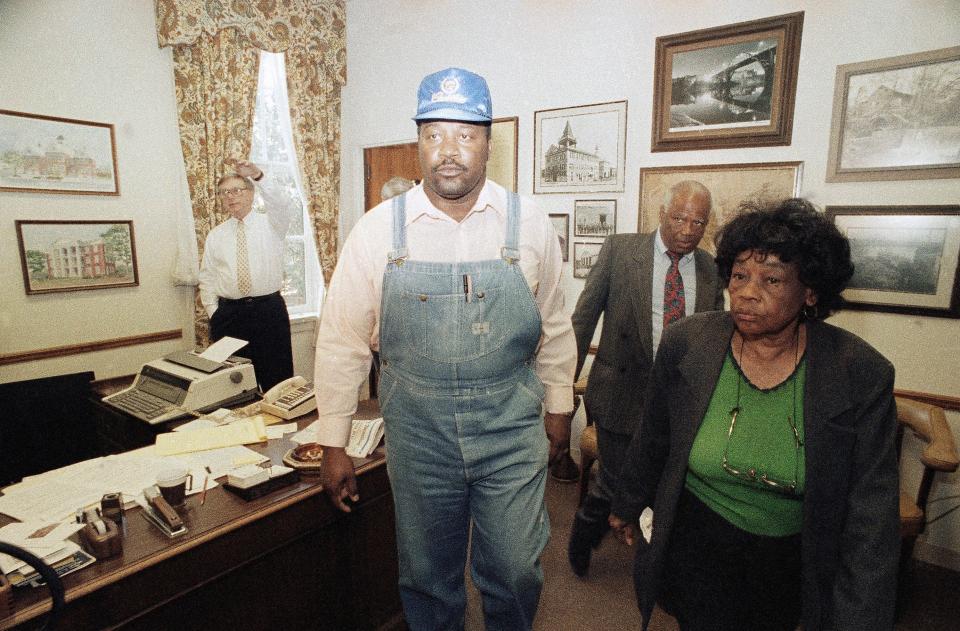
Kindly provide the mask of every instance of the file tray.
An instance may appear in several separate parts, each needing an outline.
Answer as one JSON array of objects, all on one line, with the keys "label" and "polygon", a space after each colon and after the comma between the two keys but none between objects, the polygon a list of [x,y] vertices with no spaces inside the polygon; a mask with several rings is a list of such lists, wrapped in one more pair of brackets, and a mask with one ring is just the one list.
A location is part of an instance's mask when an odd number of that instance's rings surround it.
[{"label": "file tray", "polygon": [[249,487],[244,488],[233,486],[228,483],[222,484],[225,489],[247,501],[255,499],[294,483],[300,480],[299,472],[294,469],[286,473],[272,477],[263,482]]}]

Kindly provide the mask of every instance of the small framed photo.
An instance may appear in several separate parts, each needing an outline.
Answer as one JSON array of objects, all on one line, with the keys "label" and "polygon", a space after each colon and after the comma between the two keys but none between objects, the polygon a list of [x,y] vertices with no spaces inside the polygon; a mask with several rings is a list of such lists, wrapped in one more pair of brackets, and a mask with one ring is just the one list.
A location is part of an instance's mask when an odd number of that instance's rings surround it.
[{"label": "small framed photo", "polygon": [[534,193],[609,192],[620,192],[624,191],[627,101],[616,101],[607,103],[537,111],[534,118]]},{"label": "small framed photo", "polygon": [[513,192],[517,192],[517,167],[518,117],[494,118],[491,127],[491,149],[487,165],[487,177]]},{"label": "small framed photo", "polygon": [[960,101],[960,46],[933,51],[837,66],[830,143],[826,182],[960,178],[960,137],[957,108]]},{"label": "small framed photo", "polygon": [[711,191],[712,205],[711,218],[699,247],[714,254],[714,236],[719,227],[738,214],[740,205],[745,202],[767,203],[800,196],[802,162],[771,162],[766,163],[754,163],[644,168],[640,169],[639,232],[651,232],[659,226],[659,213],[671,188],[680,181],[691,180],[699,182]]},{"label": "small framed photo", "polygon": [[843,295],[848,308],[875,311],[955,318],[960,318],[960,282],[958,278],[958,261],[960,257],[960,205],[936,205],[932,206],[826,206],[825,213],[849,239],[855,271]]},{"label": "small framed photo", "polygon": [[574,278],[585,279],[588,275],[599,254],[603,243],[587,242],[574,242],[574,265],[573,274]]},{"label": "small framed photo", "polygon": [[0,191],[7,191],[93,195],[119,195],[114,127],[110,124],[31,114],[0,109]]},{"label": "small framed photo", "polygon": [[616,200],[610,199],[608,200],[578,200],[574,202],[574,213],[575,237],[598,237],[603,238],[616,233]]},{"label": "small framed photo", "polygon": [[662,37],[656,39],[652,151],[665,151],[784,145],[791,144],[793,115],[802,27],[804,14],[800,12]]},{"label": "small framed photo", "polygon": [[556,231],[559,241],[562,254],[562,258],[563,262],[569,262],[569,214],[553,214],[552,212],[549,216],[550,221]]},{"label": "small framed photo", "polygon": [[134,236],[133,222],[129,220],[78,221],[60,220],[15,220],[25,290],[27,294],[38,294],[134,286],[139,285]]}]

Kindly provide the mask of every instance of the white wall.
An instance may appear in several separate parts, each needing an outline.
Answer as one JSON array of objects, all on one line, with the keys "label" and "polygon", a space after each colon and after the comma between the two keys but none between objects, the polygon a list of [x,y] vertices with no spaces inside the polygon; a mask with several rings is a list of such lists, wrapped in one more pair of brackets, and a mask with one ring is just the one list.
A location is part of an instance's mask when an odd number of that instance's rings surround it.
[{"label": "white wall", "polygon": [[[158,48],[153,0],[2,0],[0,10],[0,109],[109,123],[115,126],[120,196],[103,196],[0,192],[0,355],[179,329],[183,331],[182,339],[0,367],[0,383],[94,369],[97,379],[134,373],[144,362],[176,349],[193,347],[192,303],[193,287],[174,287],[172,279],[176,239],[175,217],[180,193],[177,183],[182,170],[173,79],[172,50]],[[14,223],[15,219],[133,219],[139,272],[139,287],[27,296],[24,291]],[[312,378],[314,323],[312,318],[294,324],[294,355],[297,372]]]},{"label": "white wall", "polygon": [[[617,195],[538,195],[536,199],[546,212],[571,212],[574,198],[617,198],[619,232],[636,231],[640,167],[803,160],[802,195],[821,205],[957,204],[960,188],[956,179],[890,182],[826,184],[825,179],[836,65],[959,45],[960,4],[952,0],[771,0],[756,2],[679,0],[527,1],[412,0],[392,2],[348,0],[348,80],[343,97],[342,229],[346,234],[363,211],[362,148],[415,139],[414,113],[416,89],[423,75],[454,64],[485,75],[492,91],[495,116],[519,116],[519,193],[532,193],[533,111],[625,99],[628,103],[625,192]],[[655,38],[661,36],[788,13],[805,10],[792,145],[781,147],[650,153]],[[954,396],[960,395],[960,324],[957,320],[847,311],[830,320],[864,337],[897,365],[897,387]],[[960,551],[960,511],[930,527],[929,541],[940,548]],[[960,475],[940,476],[933,495],[956,495]],[[565,284],[570,311],[584,282],[574,279],[568,266]],[[954,504],[946,500],[933,505],[936,514]],[[952,414],[955,434],[960,438],[960,415]],[[960,554],[948,561],[960,568]]]}]

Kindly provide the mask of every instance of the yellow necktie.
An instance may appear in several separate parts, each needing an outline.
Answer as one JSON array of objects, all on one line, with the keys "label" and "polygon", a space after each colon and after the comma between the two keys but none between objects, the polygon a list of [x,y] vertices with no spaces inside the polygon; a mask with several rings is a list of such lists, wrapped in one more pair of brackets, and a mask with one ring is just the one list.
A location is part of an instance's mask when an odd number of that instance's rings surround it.
[{"label": "yellow necktie", "polygon": [[240,221],[237,227],[237,285],[241,297],[249,295],[252,288],[252,283],[250,273],[245,226],[244,222]]}]

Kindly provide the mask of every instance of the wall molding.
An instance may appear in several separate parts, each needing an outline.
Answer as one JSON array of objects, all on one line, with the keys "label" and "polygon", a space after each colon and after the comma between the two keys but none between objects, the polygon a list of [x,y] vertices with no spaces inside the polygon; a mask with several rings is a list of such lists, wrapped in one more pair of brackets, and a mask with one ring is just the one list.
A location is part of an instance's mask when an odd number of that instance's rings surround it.
[{"label": "wall molding", "polygon": [[0,354],[0,366],[52,358],[61,357],[137,345],[179,339],[183,337],[182,329],[176,329],[113,339],[91,342],[6,354]]}]

